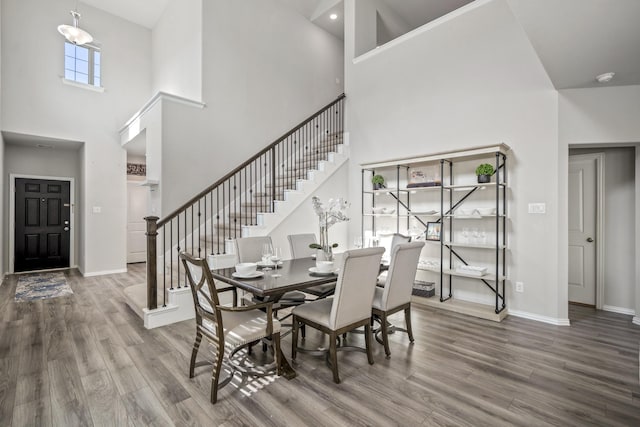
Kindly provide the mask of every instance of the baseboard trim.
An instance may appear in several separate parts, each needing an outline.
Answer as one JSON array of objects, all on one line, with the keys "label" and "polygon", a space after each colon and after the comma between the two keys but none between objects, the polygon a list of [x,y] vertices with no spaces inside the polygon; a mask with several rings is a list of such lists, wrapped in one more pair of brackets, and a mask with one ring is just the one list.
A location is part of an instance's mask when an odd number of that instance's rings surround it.
[{"label": "baseboard trim", "polygon": [[568,319],[554,318],[546,316],[542,316],[537,314],[510,309],[509,310],[509,315],[522,318],[559,326],[570,326],[570,320]]},{"label": "baseboard trim", "polygon": [[605,311],[611,312],[628,315],[635,316],[636,313],[635,310],[627,308],[613,306],[607,305],[603,305],[602,310]]},{"label": "baseboard trim", "polygon": [[83,277],[90,277],[106,275],[124,273],[128,272],[126,268],[124,269],[109,270],[93,272],[88,272],[86,273],[79,270]]},{"label": "baseboard trim", "polygon": [[632,322],[633,324],[638,325],[640,326],[640,316],[634,316]]}]

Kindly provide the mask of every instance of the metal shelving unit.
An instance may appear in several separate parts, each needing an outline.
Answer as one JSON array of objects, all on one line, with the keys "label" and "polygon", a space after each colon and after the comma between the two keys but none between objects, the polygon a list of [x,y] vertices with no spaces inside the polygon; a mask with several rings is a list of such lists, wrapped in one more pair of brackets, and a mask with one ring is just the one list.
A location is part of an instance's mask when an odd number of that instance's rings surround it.
[{"label": "metal shelving unit", "polygon": [[[426,230],[428,222],[440,222],[440,241],[431,242],[439,246],[439,262],[429,261],[430,266],[420,266],[418,270],[439,276],[440,298],[419,298],[421,303],[499,321],[506,315],[506,289],[507,273],[506,269],[507,245],[507,153],[510,149],[506,144],[500,144],[470,149],[362,165],[362,226],[361,233],[364,240],[365,230],[371,230],[373,235],[381,234],[376,220],[388,222],[390,217],[396,218],[395,232],[409,231],[412,218],[417,226]],[[491,306],[454,299],[454,290],[458,279],[472,279],[484,284],[496,296]],[[457,164],[476,160],[493,164],[496,171],[490,183],[467,183],[460,179]],[[441,185],[435,186],[405,188],[409,173],[409,168],[418,165],[439,165]],[[489,241],[473,242],[460,239],[461,224],[473,220],[488,224],[490,236]],[[370,190],[370,179],[378,171],[395,172],[394,188]],[[475,210],[470,214],[464,207],[471,204],[478,195],[482,195],[484,201],[494,205],[490,214],[481,214]],[[455,270],[463,266],[468,266],[482,257],[489,270],[481,276]],[[430,194],[432,201],[439,197],[433,210],[425,209],[416,202],[416,208],[412,209],[412,198]],[[379,197],[391,198],[385,204],[395,204],[394,214],[372,212]],[[439,211],[436,206],[439,201]]]}]

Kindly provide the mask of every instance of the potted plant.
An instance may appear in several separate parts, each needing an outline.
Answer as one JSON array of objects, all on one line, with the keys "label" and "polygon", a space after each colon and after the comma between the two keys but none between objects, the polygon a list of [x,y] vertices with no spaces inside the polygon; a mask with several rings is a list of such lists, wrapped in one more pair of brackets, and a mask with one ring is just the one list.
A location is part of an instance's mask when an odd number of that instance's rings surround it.
[{"label": "potted plant", "polygon": [[384,188],[384,177],[381,175],[374,175],[371,181],[373,185],[373,189],[376,190],[378,190]]},{"label": "potted plant", "polygon": [[477,176],[477,183],[489,183],[491,179],[491,175],[495,174],[495,170],[492,165],[484,163],[479,165],[476,169],[475,172]]}]

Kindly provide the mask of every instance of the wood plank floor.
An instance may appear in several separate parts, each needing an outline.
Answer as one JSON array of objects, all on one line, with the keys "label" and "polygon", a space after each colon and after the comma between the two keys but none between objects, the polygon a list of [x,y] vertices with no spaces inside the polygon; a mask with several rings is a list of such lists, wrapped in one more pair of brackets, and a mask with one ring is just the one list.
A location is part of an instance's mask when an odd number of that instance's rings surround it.
[{"label": "wood plank floor", "polygon": [[[638,383],[640,327],[631,324],[631,317],[580,307],[570,307],[571,327],[558,327],[512,317],[496,323],[449,312],[414,307],[413,322],[416,343],[409,346],[406,334],[391,335],[391,359],[386,360],[382,346],[375,343],[375,365],[369,366],[363,353],[343,352],[338,355],[342,385],[333,384],[331,373],[322,360],[300,353],[295,368],[299,375],[291,381],[275,377],[234,382],[220,391],[218,405],[209,404],[210,371],[201,367],[195,379],[188,379],[188,365],[194,330],[193,320],[154,330],[145,330],[140,319],[124,304],[123,287],[144,281],[144,265],[132,265],[129,273],[83,279],[75,270],[65,273],[75,295],[69,297],[33,302],[14,303],[16,276],[8,276],[0,287],[0,426],[205,425],[331,426],[354,425],[391,426],[437,425],[486,426],[640,426],[640,390]],[[310,331],[307,344],[320,346],[322,337]],[[359,345],[363,342],[362,336],[351,334],[348,339]],[[290,337],[284,339],[285,354],[290,355]],[[402,324],[400,315],[392,319]]]}]

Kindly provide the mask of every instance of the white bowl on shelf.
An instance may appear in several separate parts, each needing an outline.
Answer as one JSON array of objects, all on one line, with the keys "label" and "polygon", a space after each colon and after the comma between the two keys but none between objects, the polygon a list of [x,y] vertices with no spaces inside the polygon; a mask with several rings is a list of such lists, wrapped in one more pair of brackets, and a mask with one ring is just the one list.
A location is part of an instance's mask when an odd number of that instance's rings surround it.
[{"label": "white bowl on shelf", "polygon": [[459,208],[456,210],[456,214],[462,216],[470,216],[474,214],[474,209]]},{"label": "white bowl on shelf", "polygon": [[385,207],[373,207],[372,210],[373,213],[376,214],[381,214],[385,213]]},{"label": "white bowl on shelf", "polygon": [[483,216],[495,215],[496,211],[496,210],[495,206],[494,208],[478,208],[476,209],[479,214]]}]

